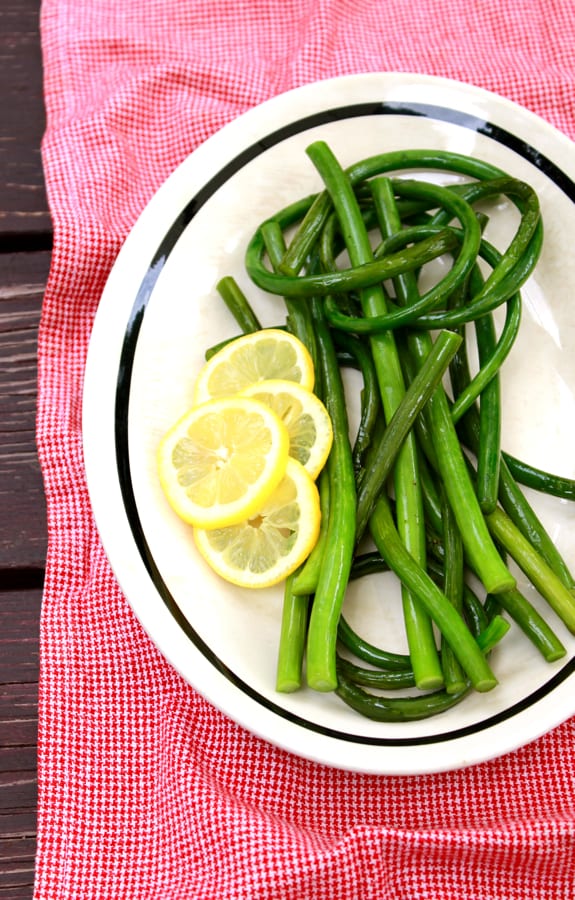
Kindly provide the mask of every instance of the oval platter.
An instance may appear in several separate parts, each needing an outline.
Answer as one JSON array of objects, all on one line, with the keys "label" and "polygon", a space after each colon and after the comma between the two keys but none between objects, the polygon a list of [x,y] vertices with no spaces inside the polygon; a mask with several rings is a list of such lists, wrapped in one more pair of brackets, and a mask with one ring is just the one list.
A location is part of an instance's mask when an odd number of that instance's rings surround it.
[{"label": "oval platter", "polygon": [[[282,588],[248,591],[223,583],[197,556],[188,528],[169,510],[156,478],[155,451],[161,436],[190,404],[192,386],[207,348],[238,331],[214,287],[222,275],[234,275],[266,327],[286,318],[280,298],[265,297],[248,279],[243,266],[246,244],[260,222],[281,207],[322,187],[304,149],[314,140],[325,139],[345,166],[374,153],[403,148],[439,148],[481,157],[531,184],[539,194],[546,233],[539,265],[523,289],[523,316],[519,338],[502,371],[504,405],[503,448],[530,462],[575,478],[575,315],[570,301],[575,289],[575,266],[569,236],[575,233],[575,156],[572,143],[540,118],[509,101],[469,85],[420,75],[386,73],[347,76],[304,86],[274,98],[234,120],[200,146],[167,179],[136,222],[111,271],[95,319],[85,374],[83,421],[85,460],[90,496],[101,539],[122,590],[148,634],[179,673],[221,711],[258,736],[290,752],[330,766],[371,773],[416,774],[457,769],[510,752],[557,726],[575,712],[574,638],[548,614],[568,651],[565,658],[549,666],[513,626],[492,661],[501,684],[487,695],[475,695],[439,717],[407,724],[377,724],[351,711],[337,697],[307,690],[281,696],[274,689]],[[351,586],[344,610],[350,621],[373,642],[404,651],[401,617],[386,576],[368,577]],[[575,562],[575,507],[563,500],[530,494],[536,509],[568,561]],[[520,584],[535,604],[542,602],[520,576]],[[505,241],[506,214],[503,210],[500,240]]]}]

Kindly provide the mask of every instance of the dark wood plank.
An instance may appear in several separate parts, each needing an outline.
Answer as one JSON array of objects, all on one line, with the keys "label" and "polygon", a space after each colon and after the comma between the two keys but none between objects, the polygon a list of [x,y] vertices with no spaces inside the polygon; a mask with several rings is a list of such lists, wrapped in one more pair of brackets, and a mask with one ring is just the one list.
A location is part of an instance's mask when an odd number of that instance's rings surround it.
[{"label": "dark wood plank", "polygon": [[[25,811],[11,811],[5,814],[0,814],[0,846],[6,841],[16,841],[23,838],[30,839],[35,837],[36,832],[37,818],[34,810],[27,810]],[[0,877],[0,889],[4,886]]]},{"label": "dark wood plank", "polygon": [[[38,659],[36,659],[35,677],[29,682],[9,682],[5,679],[0,681],[0,721],[6,721],[11,717],[17,718],[21,721],[29,720],[35,723],[37,715],[38,695],[37,675],[38,671]],[[37,592],[26,592],[33,600],[35,610],[34,627],[36,633],[31,638],[36,644],[37,650],[38,636],[38,620],[41,602],[41,593]],[[0,609],[0,620],[5,628],[9,616],[15,621],[18,617],[16,612],[10,614],[6,600],[10,595],[3,594]],[[27,649],[33,653],[33,648],[28,644]]]},{"label": "dark wood plank", "polygon": [[[4,620],[5,631],[0,644],[1,650],[3,654],[2,665],[0,669],[0,685],[4,690],[6,685],[37,684],[38,654],[38,648],[37,639],[17,640],[11,640],[5,636],[10,629],[18,614],[14,613],[8,618],[5,608],[5,594],[0,594],[0,621]],[[19,742],[24,740],[22,722],[15,716],[11,722],[11,733],[4,735],[4,739]]]},{"label": "dark wood plank", "polygon": [[0,210],[0,248],[5,249],[22,244],[26,239],[28,250],[51,246],[51,225],[42,172],[40,146],[45,127],[45,114],[43,100],[42,64],[39,36],[39,0],[2,0],[0,7],[0,110],[0,169],[2,180]]},{"label": "dark wood plank", "polygon": [[0,592],[0,724],[4,723],[0,732],[0,748],[18,746],[29,741],[29,721],[35,722],[37,689],[39,673],[39,626],[42,593],[39,589],[31,591]]},{"label": "dark wood plank", "polygon": [[0,865],[0,900],[31,900],[33,893],[34,861],[33,859],[25,861],[10,861],[4,864]]},{"label": "dark wood plank", "polygon": [[19,863],[28,863],[34,859],[35,845],[34,838],[19,837],[17,838],[10,838],[0,844],[0,866],[4,863],[15,861]]},{"label": "dark wood plank", "polygon": [[[37,801],[37,782],[34,757],[31,767],[26,770],[8,771],[0,770],[0,812],[7,810],[11,811],[29,809],[35,810]],[[4,766],[5,762],[0,759],[0,766]]]},{"label": "dark wood plank", "polygon": [[37,796],[37,715],[39,660],[39,621],[41,602],[41,590],[29,591],[0,592],[0,900],[28,900],[32,897],[36,848]]},{"label": "dark wood plank", "polygon": [[30,811],[25,813],[13,813],[5,816],[0,813],[0,900],[30,900],[33,894],[33,886],[36,842],[35,837],[36,818],[34,813]]},{"label": "dark wood plank", "polygon": [[32,890],[34,871],[35,849],[35,838],[23,836],[0,840],[0,900],[28,900],[32,895]]},{"label": "dark wood plank", "polygon": [[17,810],[4,813],[0,812],[0,899],[5,900],[24,900],[32,897],[36,843],[36,835],[37,817],[34,808],[22,811]]},{"label": "dark wood plank", "polygon": [[51,223],[44,184],[40,146],[45,127],[39,24],[40,0],[2,0],[0,7],[0,235],[0,499],[2,511],[0,518],[0,900],[30,900],[33,894],[36,830],[37,783],[36,774],[37,714],[41,589],[46,548],[46,518],[42,479],[35,446],[37,328],[49,265],[49,251],[51,247]]},{"label": "dark wood plank", "polygon": [[35,767],[37,735],[37,709],[39,666],[39,624],[42,594],[40,590],[33,591],[0,592],[0,776],[5,771],[12,771],[19,765],[28,770]]},{"label": "dark wood plank", "polygon": [[3,511],[0,521],[0,571],[4,587],[10,587],[10,576],[22,568],[42,572],[46,549],[46,522],[43,483],[36,450],[35,429],[37,386],[37,329],[40,318],[42,297],[49,268],[50,253],[0,254],[0,495]]},{"label": "dark wood plank", "polygon": [[[35,763],[38,723],[37,719],[38,711],[38,686],[37,677],[24,684],[16,682],[0,683],[0,730],[2,734],[2,739],[0,743],[0,773],[4,772],[4,767],[8,765],[11,754],[15,753],[19,754],[22,747],[27,747],[34,758],[30,765],[34,769]],[[30,642],[22,643],[20,654],[30,653],[31,657],[35,659],[37,673],[37,638],[34,647]],[[19,758],[18,763],[24,764],[24,758]],[[29,760],[29,756],[27,752],[24,756]],[[24,765],[28,766],[29,762]]]}]

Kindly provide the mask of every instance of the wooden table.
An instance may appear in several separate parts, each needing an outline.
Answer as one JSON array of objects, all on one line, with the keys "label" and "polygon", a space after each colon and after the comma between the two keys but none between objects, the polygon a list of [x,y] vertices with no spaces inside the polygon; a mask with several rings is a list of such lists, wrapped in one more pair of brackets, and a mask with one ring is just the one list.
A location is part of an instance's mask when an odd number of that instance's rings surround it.
[{"label": "wooden table", "polygon": [[40,143],[44,128],[39,21],[40,0],[2,0],[0,7],[0,259],[0,489],[2,508],[0,519],[0,900],[21,900],[32,897],[36,830],[36,765],[39,620],[46,548],[46,518],[42,479],[35,447],[36,338],[44,289],[50,264],[51,224],[43,182]]}]

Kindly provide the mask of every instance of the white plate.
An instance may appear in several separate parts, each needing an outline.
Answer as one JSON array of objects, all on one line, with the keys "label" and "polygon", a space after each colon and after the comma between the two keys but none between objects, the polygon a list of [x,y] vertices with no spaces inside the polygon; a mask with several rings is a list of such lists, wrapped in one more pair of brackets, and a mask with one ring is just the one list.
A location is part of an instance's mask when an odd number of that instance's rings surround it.
[{"label": "white plate", "polygon": [[[569,650],[564,660],[548,666],[514,628],[492,660],[501,685],[487,695],[476,695],[439,717],[412,724],[377,724],[358,716],[335,697],[307,691],[278,696],[273,686],[282,589],[251,592],[231,587],[210,572],[194,552],[188,529],[169,510],[156,479],[154,453],[159,437],[190,403],[190,389],[206,348],[238,330],[213,287],[221,275],[233,273],[252,300],[266,326],[283,320],[282,301],[262,297],[243,273],[245,243],[265,216],[321,186],[304,148],[318,137],[326,139],[344,164],[393,148],[441,148],[479,156],[531,183],[540,196],[546,235],[542,260],[523,291],[524,311],[519,341],[504,366],[504,448],[529,461],[571,477],[575,477],[574,314],[575,153],[572,143],[536,116],[497,96],[452,81],[406,74],[368,74],[329,80],[288,92],[248,112],[224,128],[188,157],[155,195],[130,234],[109,277],[95,321],[86,370],[84,401],[85,460],[93,509],[107,554],[123,591],[152,639],[185,679],[226,714],[251,731],[289,751],[332,766],[373,773],[410,774],[453,769],[496,757],[536,738],[575,713],[574,640],[549,612],[549,618]],[[350,620],[388,648],[404,649],[399,616],[386,623],[378,599],[380,577],[355,584],[345,605]],[[575,561],[574,507],[561,500],[533,496],[538,510],[567,559]]]}]

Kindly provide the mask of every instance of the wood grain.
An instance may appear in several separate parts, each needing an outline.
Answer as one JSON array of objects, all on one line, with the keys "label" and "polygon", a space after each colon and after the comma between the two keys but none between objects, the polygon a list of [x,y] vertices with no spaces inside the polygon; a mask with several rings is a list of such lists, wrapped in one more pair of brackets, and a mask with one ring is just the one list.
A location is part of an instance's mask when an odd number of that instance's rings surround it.
[{"label": "wood grain", "polygon": [[50,263],[51,221],[44,186],[40,146],[45,127],[39,28],[40,0],[2,0],[0,7],[0,235],[0,504],[0,770],[0,900],[30,900],[33,893],[37,814],[37,713],[41,595],[47,539],[43,483],[35,445],[37,333],[43,296]]},{"label": "wood grain", "polygon": [[46,519],[42,477],[36,451],[35,430],[37,387],[37,331],[40,318],[42,298],[49,267],[49,253],[0,254],[0,498],[5,514],[0,521],[0,571],[4,570],[3,579],[4,587],[13,587],[19,570],[26,569],[37,574],[43,569],[46,550]]},{"label": "wood grain", "polygon": [[41,166],[41,141],[45,128],[45,117],[43,101],[42,62],[39,34],[40,0],[2,0],[0,7],[0,61],[1,67],[0,92],[2,115],[0,119],[0,170],[3,179],[0,209],[0,249],[22,248],[25,244],[27,249],[43,249],[51,246],[51,224]]},{"label": "wood grain", "polygon": [[0,593],[0,899],[21,900],[32,897],[36,846],[37,804],[37,773],[36,769],[37,739],[38,651],[38,634],[41,597],[41,591],[25,591]]}]

